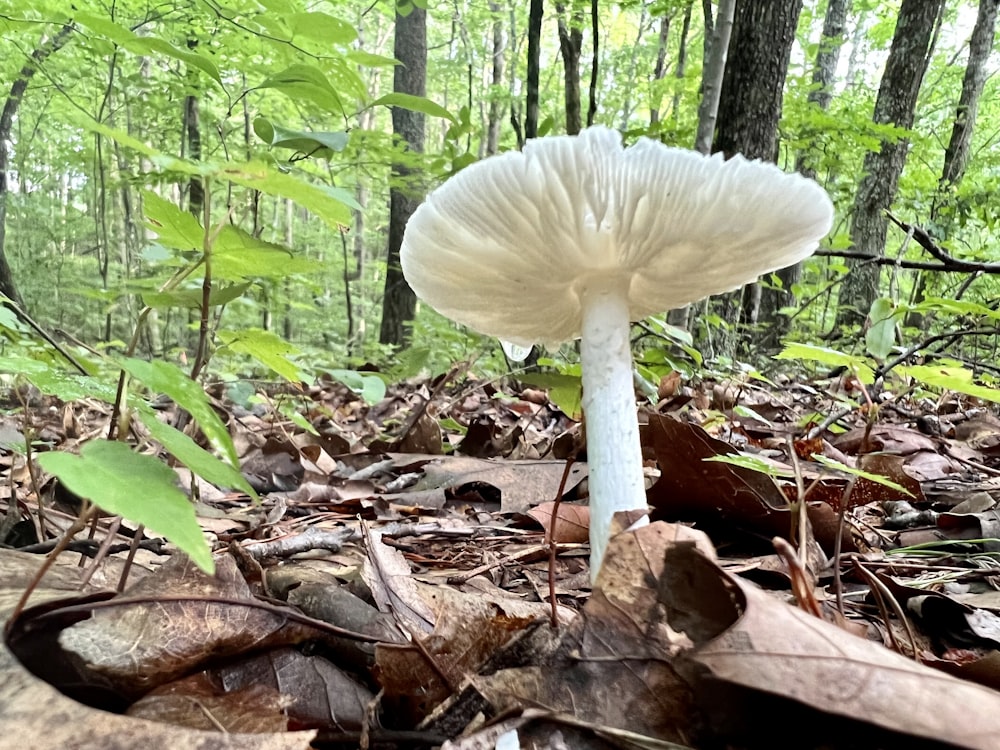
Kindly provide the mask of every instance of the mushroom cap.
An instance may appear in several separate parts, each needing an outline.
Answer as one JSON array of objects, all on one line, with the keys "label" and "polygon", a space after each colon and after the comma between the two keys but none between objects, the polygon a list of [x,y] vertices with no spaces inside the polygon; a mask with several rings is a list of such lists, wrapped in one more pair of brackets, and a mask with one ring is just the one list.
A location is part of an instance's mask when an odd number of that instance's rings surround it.
[{"label": "mushroom cap", "polygon": [[617,283],[627,291],[632,321],[754,282],[760,275],[793,264],[811,254],[832,226],[833,206],[825,191],[810,179],[782,172],[777,166],[736,156],[730,159],[669,147],[646,137],[623,149],[620,133],[597,125],[574,135],[530,140],[521,152],[508,152],[470,165],[431,193],[408,221],[401,250],[401,266],[415,294],[442,314],[480,332],[526,346],[536,342],[555,343],[579,337],[581,329],[580,291],[590,283]]}]

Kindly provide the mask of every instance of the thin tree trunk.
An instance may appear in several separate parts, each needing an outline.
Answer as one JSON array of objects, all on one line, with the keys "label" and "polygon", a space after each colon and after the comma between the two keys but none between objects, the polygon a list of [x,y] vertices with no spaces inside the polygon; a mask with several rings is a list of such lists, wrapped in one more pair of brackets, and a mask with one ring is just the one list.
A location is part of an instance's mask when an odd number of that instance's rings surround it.
[{"label": "thin tree trunk", "polygon": [[[955,221],[952,212],[954,191],[963,179],[967,166],[971,141],[974,132],[980,102],[988,72],[987,63],[994,44],[996,24],[1000,0],[980,0],[977,18],[969,44],[969,55],[950,139],[946,149],[942,173],[931,211],[928,224],[939,240],[947,239],[948,233],[947,227]],[[913,302],[921,302],[925,297],[930,275],[924,271],[918,278],[913,297]],[[908,326],[921,327],[924,323],[922,316],[912,313],[905,319]]]},{"label": "thin tree trunk", "polygon": [[577,12],[573,11],[567,21],[565,5],[557,4],[557,25],[561,56],[564,64],[565,108],[566,134],[575,135],[580,132],[582,125],[581,99],[579,66],[582,50],[582,20]]},{"label": "thin tree trunk", "polygon": [[[944,0],[902,0],[895,31],[876,101],[873,119],[876,124],[889,124],[906,129],[912,128],[917,97],[933,50],[932,40],[943,13]],[[884,213],[891,205],[897,191],[899,178],[905,165],[909,143],[907,139],[882,140],[880,150],[867,153],[864,162],[862,180],[855,197],[851,228],[852,249],[866,254],[884,255],[888,220]],[[851,270],[840,289],[836,322],[838,326],[859,324],[863,322],[872,303],[878,295],[879,266],[848,259]]]},{"label": "thin tree trunk", "polygon": [[623,132],[628,130],[634,104],[631,97],[636,85],[636,72],[640,46],[646,33],[648,2],[643,2],[640,11],[640,17],[633,47],[634,51],[629,60],[625,80],[625,91],[621,114],[621,123],[620,128]]},{"label": "thin tree trunk", "polygon": [[[380,343],[404,346],[410,339],[406,324],[414,319],[416,307],[416,297],[403,276],[399,258],[405,226],[422,199],[421,188],[411,178],[415,174],[411,166],[396,163],[392,169],[398,183],[402,177],[403,186],[390,188],[390,206],[387,267],[380,334]],[[394,92],[425,96],[426,92],[427,37],[426,28],[426,9],[415,4],[406,15],[397,13],[395,24],[394,57],[401,62],[394,70]],[[392,113],[393,131],[413,154],[422,153],[424,141],[424,116],[420,113],[393,106]]]},{"label": "thin tree trunk", "polygon": [[9,190],[8,176],[9,164],[8,144],[13,143],[12,132],[15,116],[31,79],[45,60],[65,44],[73,30],[72,26],[67,24],[53,37],[41,41],[39,45],[31,54],[30,59],[22,68],[12,84],[0,115],[0,293],[15,303],[19,308],[24,309],[24,303],[15,283],[5,250],[5,223]]},{"label": "thin tree trunk", "polygon": [[653,81],[651,87],[650,128],[652,129],[660,120],[660,105],[664,94],[657,84],[665,78],[666,70],[666,61],[671,15],[666,11],[660,23],[657,51],[657,56],[653,74]]},{"label": "thin tree trunk", "polygon": [[[723,80],[731,38],[736,0],[720,0],[717,19],[713,22],[710,2],[704,5],[706,16],[704,24],[708,38],[706,45],[707,56],[703,65],[701,86],[702,96],[698,111],[698,123],[694,146],[697,151],[706,155],[711,153]],[[689,329],[691,305],[669,311],[667,323],[684,329]],[[686,46],[686,38],[690,23],[691,3],[687,8],[681,42],[681,50]],[[679,102],[675,96],[673,112],[676,118],[679,107]],[[678,67],[682,65],[682,57],[679,52]]]},{"label": "thin tree trunk", "polygon": [[488,5],[493,16],[492,31],[492,53],[491,90],[487,132],[486,155],[492,155],[498,153],[500,129],[502,120],[502,106],[499,95],[500,88],[503,82],[505,63],[505,48],[504,25],[500,14],[502,9],[498,3],[491,0]]},{"label": "thin tree trunk", "polygon": [[[684,12],[678,46],[677,60],[674,70],[674,77],[678,83],[683,79],[686,69],[688,42],[693,10],[693,0],[689,0]],[[678,120],[680,113],[680,106],[681,100],[680,88],[678,84],[673,97],[671,110],[674,121]]]},{"label": "thin tree trunk", "polygon": [[600,45],[598,0],[591,0],[592,59],[587,117],[586,121],[588,128],[594,124],[597,108],[597,91],[599,68],[599,51]]},{"label": "thin tree trunk", "polygon": [[[832,102],[833,88],[836,78],[836,72],[844,42],[847,14],[852,0],[829,0],[824,20],[822,34],[815,61],[812,77],[813,88],[808,95],[808,102],[823,111],[828,111]],[[806,177],[815,178],[817,172],[810,162],[810,155],[806,150],[798,155],[797,170]]]},{"label": "thin tree trunk", "polygon": [[932,210],[931,224],[935,223],[941,211],[948,203],[948,192],[962,181],[968,162],[970,146],[975,127],[980,102],[988,72],[988,61],[994,44],[996,24],[1000,0],[980,0],[977,20],[971,37],[968,62],[966,68],[959,102],[948,146],[945,152],[944,168],[940,181],[940,192]]},{"label": "thin tree trunk", "polygon": [[543,15],[543,0],[531,0],[529,9],[528,30],[526,111],[524,129],[524,139],[528,140],[537,137],[539,114],[540,47],[541,31]]},{"label": "thin tree trunk", "polygon": [[698,111],[698,126],[694,146],[697,151],[704,154],[711,154],[724,78],[730,46],[736,0],[720,0],[718,12],[714,24],[707,23],[705,27],[712,26],[713,30],[709,50],[709,55],[703,67],[702,96]]}]

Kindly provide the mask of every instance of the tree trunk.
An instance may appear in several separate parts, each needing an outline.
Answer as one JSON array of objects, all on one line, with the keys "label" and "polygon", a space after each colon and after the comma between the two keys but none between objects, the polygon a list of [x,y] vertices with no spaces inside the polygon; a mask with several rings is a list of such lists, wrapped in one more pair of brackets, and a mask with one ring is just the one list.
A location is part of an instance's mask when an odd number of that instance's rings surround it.
[{"label": "tree trunk", "polygon": [[492,34],[492,63],[490,103],[488,117],[486,150],[486,155],[492,155],[498,153],[500,128],[502,119],[502,107],[499,93],[503,82],[505,62],[505,46],[504,27],[500,5],[491,0],[489,4],[490,11],[493,15]]},{"label": "tree trunk", "polygon": [[666,59],[670,25],[672,16],[670,12],[665,12],[660,22],[656,61],[653,74],[653,81],[651,87],[650,130],[660,121],[660,108],[663,93],[658,84],[666,75]]},{"label": "tree trunk", "polygon": [[[416,298],[403,276],[399,261],[399,255],[406,223],[422,199],[418,186],[405,178],[413,176],[414,170],[406,164],[394,164],[393,168],[394,184],[401,185],[390,189],[390,206],[387,267],[379,341],[384,344],[405,345],[410,337],[405,325],[415,317]],[[426,68],[427,58],[426,9],[413,4],[406,16],[397,12],[395,24],[394,57],[401,63],[394,70],[394,92],[422,96],[426,95]],[[424,140],[424,116],[420,113],[393,106],[392,119],[394,135],[402,139],[409,151],[415,154],[422,153]]]},{"label": "tree trunk", "polygon": [[[674,76],[678,83],[685,77],[688,41],[691,24],[693,5],[693,0],[690,0],[685,8],[681,28],[676,64],[674,68]],[[678,86],[672,99],[672,106],[671,110],[673,119],[676,123],[679,117],[681,94]],[[706,27],[711,25],[710,20]],[[706,40],[705,45],[710,43]]]},{"label": "tree trunk", "polygon": [[702,98],[698,111],[698,125],[694,147],[699,153],[710,154],[720,105],[720,100],[732,37],[736,0],[721,0],[713,28],[709,50],[709,55],[703,67],[702,87]]},{"label": "tree trunk", "polygon": [[44,60],[66,43],[73,30],[71,24],[62,27],[56,35],[49,39],[43,39],[38,48],[33,51],[28,62],[22,67],[17,77],[12,84],[0,115],[0,292],[23,310],[24,303],[16,286],[5,252],[5,224],[9,186],[8,181],[9,159],[8,144],[13,142],[13,128],[14,118],[30,81]]},{"label": "tree trunk", "polygon": [[591,0],[592,59],[587,117],[586,121],[588,128],[594,124],[597,108],[597,91],[599,68],[599,49],[600,45],[598,0]]},{"label": "tree trunk", "polygon": [[[876,101],[873,119],[877,124],[890,124],[907,130],[912,127],[918,93],[931,56],[933,35],[942,15],[945,0],[902,0],[895,31]],[[851,229],[852,250],[870,255],[884,255],[888,223],[885,214],[896,194],[900,175],[905,165],[909,142],[905,138],[893,141],[883,140],[879,150],[867,153],[864,163],[862,180],[855,197]],[[872,303],[878,295],[879,267],[856,259],[847,259],[851,270],[840,290],[836,325],[856,325],[863,322]]]},{"label": "tree trunk", "polygon": [[541,31],[543,15],[543,0],[531,0],[529,9],[528,28],[527,72],[526,89],[526,108],[524,130],[524,141],[537,137],[539,114],[540,47]]},{"label": "tree trunk", "polygon": [[[847,13],[851,0],[829,0],[823,26],[822,35],[815,60],[812,78],[813,87],[808,96],[808,102],[823,111],[828,111],[832,100],[833,87],[836,77],[836,71],[844,41]],[[809,153],[805,151],[797,155],[797,171],[809,178],[815,178],[817,172],[811,162]]]},{"label": "tree trunk", "polygon": [[[803,4],[802,0],[736,0],[731,37],[719,101],[717,130],[713,150],[723,152],[727,158],[741,152],[746,158],[774,162],[777,155],[777,131],[782,109],[783,91],[798,20]],[[742,321],[751,322],[757,320],[761,293],[752,288],[747,294],[727,296],[724,317],[735,320],[739,298],[743,298]],[[724,25],[717,19],[716,28]]]},{"label": "tree trunk", "polygon": [[[705,29],[709,36],[706,48],[708,53],[703,67],[701,88],[702,97],[698,110],[698,124],[693,148],[701,153],[710,155],[716,125],[722,86],[731,40],[736,0],[720,0],[717,17],[713,23],[710,4],[705,7]],[[670,311],[667,323],[687,330],[690,322],[690,305]],[[681,44],[683,50],[690,22],[691,3],[689,4],[685,16]],[[683,54],[679,53],[678,60],[679,77],[683,76]],[[676,118],[679,107],[679,100],[675,95],[673,111]]]},{"label": "tree trunk", "polygon": [[727,158],[739,152],[748,158],[774,162],[777,152],[777,128],[781,113],[783,90],[798,18],[802,8],[803,0],[736,0],[732,32],[718,106],[718,125],[713,151],[723,151]]},{"label": "tree trunk", "polygon": [[[829,0],[827,7],[812,76],[813,87],[808,96],[808,103],[824,111],[829,110],[840,54],[843,44],[849,0]],[[800,282],[802,274],[802,263],[798,263],[780,270],[776,274],[781,283],[781,287],[764,289],[761,299],[760,321],[767,327],[762,345],[766,350],[778,345],[781,337],[788,333],[790,318],[779,314],[779,309],[795,304],[793,286]],[[816,172],[809,162],[808,153],[803,151],[798,157],[797,170],[806,177],[815,178]]]},{"label": "tree trunk", "polygon": [[568,19],[565,6],[557,4],[557,25],[561,56],[564,64],[565,106],[565,127],[567,135],[575,135],[580,132],[582,125],[582,117],[579,67],[582,50],[582,19],[577,11],[570,11]]},{"label": "tree trunk", "polygon": [[970,145],[976,122],[980,102],[988,72],[987,64],[994,42],[999,0],[980,0],[978,15],[970,42],[969,56],[949,143],[946,149],[943,171],[939,184],[939,190],[931,215],[931,225],[935,224],[948,204],[951,190],[960,183],[964,176],[968,162]]},{"label": "tree trunk", "polygon": [[[977,19],[969,44],[969,56],[963,80],[962,89],[948,146],[945,151],[944,165],[928,222],[930,231],[939,240],[945,240],[949,235],[948,227],[954,222],[952,200],[955,189],[963,179],[968,162],[969,150],[987,74],[987,62],[993,47],[998,9],[1000,0],[980,0]],[[919,276],[913,298],[915,302],[923,301],[931,274],[924,272]],[[921,327],[924,323],[922,316],[912,313],[906,319],[906,325]]]},{"label": "tree trunk", "polygon": [[635,41],[633,46],[634,52],[628,62],[625,83],[624,99],[621,111],[621,122],[620,129],[626,132],[629,128],[629,123],[632,115],[634,104],[632,97],[636,87],[636,75],[639,52],[647,31],[646,26],[648,3],[643,1],[640,11],[640,17],[637,26]]}]

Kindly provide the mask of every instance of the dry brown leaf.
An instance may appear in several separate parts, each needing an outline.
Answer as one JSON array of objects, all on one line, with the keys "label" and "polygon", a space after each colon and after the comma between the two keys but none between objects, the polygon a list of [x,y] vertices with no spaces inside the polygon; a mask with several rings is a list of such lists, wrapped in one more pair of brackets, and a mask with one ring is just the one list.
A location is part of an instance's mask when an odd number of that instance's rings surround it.
[{"label": "dry brown leaf", "polygon": [[[200,663],[248,650],[300,642],[315,635],[315,631],[295,625],[278,613],[239,604],[240,600],[253,601],[253,595],[231,556],[216,557],[216,576],[207,576],[181,555],[176,555],[159,570],[128,589],[119,605],[115,602],[94,612],[90,618],[62,630],[59,636],[59,644],[83,665],[83,671],[93,673],[124,696],[138,697],[149,690],[193,671]],[[162,597],[182,598],[182,601],[155,601]]]},{"label": "dry brown leaf", "polygon": [[[585,543],[589,541],[589,507],[568,503],[560,503],[555,524],[554,541],[558,544]],[[530,510],[527,515],[536,520],[547,534],[552,528],[552,513],[555,506],[555,502],[546,502]]]},{"label": "dry brown leaf", "polygon": [[[829,714],[868,723],[901,735],[921,738],[979,750],[994,750],[1000,727],[1000,693],[962,681],[926,667],[874,643],[855,637],[835,626],[785,604],[753,586],[725,574],[692,548],[678,544],[667,551],[666,574],[660,585],[666,606],[674,611],[671,624],[686,623],[685,631],[698,645],[685,658],[695,666],[694,675],[709,674],[712,679],[782,697]],[[711,568],[719,575],[713,579]]]},{"label": "dry brown leaf", "polygon": [[[0,724],[5,729],[0,734],[0,750],[61,750],[68,747],[77,750],[133,750],[137,748],[198,748],[202,750],[308,750],[315,732],[245,735],[212,734],[156,722],[116,715],[78,703],[27,671],[11,652],[4,641],[0,640]],[[14,604],[42,560],[37,556],[0,549],[0,568],[4,574],[0,582],[0,621],[7,622]],[[47,575],[31,600],[32,605],[79,592],[79,574],[76,568],[65,569],[58,560],[56,568]]]},{"label": "dry brown leaf", "polygon": [[381,611],[392,614],[414,634],[431,632],[434,627],[435,614],[423,600],[411,575],[411,569],[401,552],[383,543],[379,532],[370,529],[366,534],[368,554],[362,575]]},{"label": "dry brown leaf", "polygon": [[[526,460],[518,461],[487,460],[461,456],[436,457],[423,465],[424,477],[411,489],[422,490],[437,488],[456,488],[466,484],[483,483],[498,488],[501,493],[501,511],[507,513],[525,513],[533,506],[555,498],[565,466],[563,461]],[[576,463],[571,467],[566,493],[575,487],[587,474],[586,464]]]}]

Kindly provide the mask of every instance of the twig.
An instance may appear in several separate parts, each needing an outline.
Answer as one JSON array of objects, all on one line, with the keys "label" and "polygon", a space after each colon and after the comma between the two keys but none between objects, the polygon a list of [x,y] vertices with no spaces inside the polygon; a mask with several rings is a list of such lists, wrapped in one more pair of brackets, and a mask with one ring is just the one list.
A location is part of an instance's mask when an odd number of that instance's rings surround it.
[{"label": "twig", "polygon": [[558,628],[558,614],[557,599],[555,589],[555,570],[558,548],[555,538],[556,525],[561,501],[571,470],[576,458],[575,454],[567,459],[554,502],[549,527],[546,533],[545,542],[549,548],[548,583],[551,608],[551,617],[550,624],[553,629]]}]

